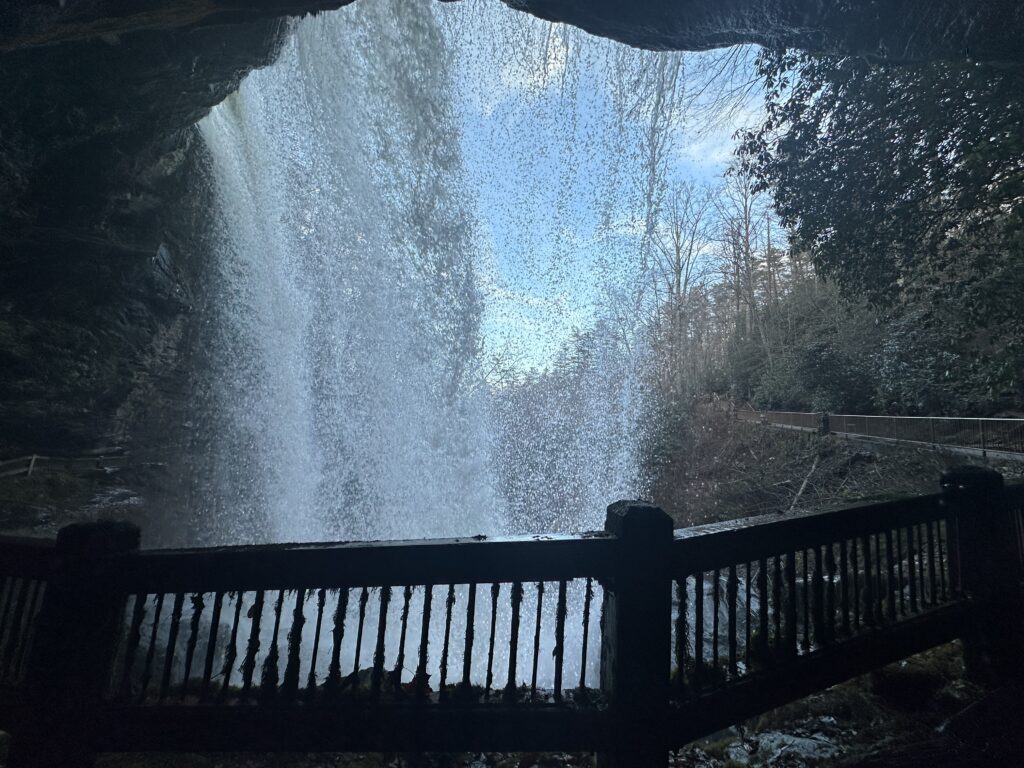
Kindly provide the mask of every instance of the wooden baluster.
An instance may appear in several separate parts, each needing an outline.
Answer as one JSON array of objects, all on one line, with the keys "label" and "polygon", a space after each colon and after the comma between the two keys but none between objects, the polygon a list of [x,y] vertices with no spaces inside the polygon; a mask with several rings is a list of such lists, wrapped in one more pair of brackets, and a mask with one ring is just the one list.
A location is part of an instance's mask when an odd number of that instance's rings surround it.
[{"label": "wooden baluster", "polygon": [[680,691],[684,688],[686,653],[686,633],[687,629],[686,614],[687,609],[686,578],[675,581],[676,598],[678,605],[675,627],[675,644],[676,686]]},{"label": "wooden baluster", "polygon": [[12,576],[5,576],[3,579],[3,589],[0,593],[0,647],[2,647],[6,633],[9,618],[12,611],[16,583],[18,579]]},{"label": "wooden baluster", "polygon": [[151,677],[152,671],[152,667],[156,650],[158,633],[164,598],[164,593],[159,593],[156,599],[152,629],[141,681],[140,684],[140,701],[145,701],[145,697]]},{"label": "wooden baluster", "polygon": [[429,584],[424,586],[424,600],[421,624],[421,634],[419,646],[419,656],[416,674],[414,678],[414,690],[418,697],[425,697],[427,693],[429,676],[427,672],[429,643],[429,634],[433,586]]},{"label": "wooden baluster", "polygon": [[274,608],[274,622],[270,647],[261,671],[260,690],[261,697],[268,700],[275,698],[278,692],[279,674],[279,636],[285,591],[279,589]]},{"label": "wooden baluster", "polygon": [[215,593],[204,664],[202,681],[200,691],[200,701],[207,702],[209,695],[209,690],[213,674],[213,668],[215,659],[220,620],[222,612],[224,594],[221,590]]},{"label": "wooden baluster", "polygon": [[447,680],[449,651],[450,633],[453,608],[455,604],[455,594],[454,585],[449,585],[449,589],[446,604],[446,616],[440,672],[439,695],[443,700],[447,694],[446,690]]},{"label": "wooden baluster", "polygon": [[369,592],[368,588],[364,586],[361,591],[358,607],[358,623],[356,643],[353,665],[353,669],[351,675],[353,687],[358,687],[358,676],[361,657],[361,650],[364,633],[366,607],[369,599]]},{"label": "wooden baluster", "polygon": [[384,672],[385,652],[388,612],[392,590],[390,586],[382,586],[380,594],[377,634],[371,676],[371,693],[375,698],[379,695]]},{"label": "wooden baluster", "polygon": [[10,598],[11,606],[5,618],[5,626],[0,627],[0,681],[5,680],[12,664],[16,646],[20,635],[19,628],[22,623],[31,588],[31,580],[27,578],[18,578]]},{"label": "wooden baluster", "polygon": [[695,608],[694,647],[694,660],[693,683],[694,687],[699,690],[703,684],[704,650],[704,572],[697,572],[694,577],[694,604]]},{"label": "wooden baluster", "polygon": [[[345,627],[348,609],[349,593],[349,588],[341,588],[338,594],[338,599],[333,618],[331,660],[329,664],[328,675],[325,685],[326,691],[330,694],[335,692],[340,688],[341,680],[341,661],[340,657],[345,631]],[[427,610],[429,614],[429,605]]]},{"label": "wooden baluster", "polygon": [[[949,579],[949,596],[962,596],[962,570],[960,564],[958,517],[955,510],[946,505],[944,519],[942,523],[946,548],[945,552],[946,564],[943,575]],[[1020,537],[1022,517],[1017,513],[1011,513],[1011,524],[1012,536],[1010,540],[1014,542],[1015,550],[1018,555],[1018,563],[1024,572],[1024,540]]]},{"label": "wooden baluster", "polygon": [[581,666],[579,687],[581,690],[586,688],[586,676],[588,652],[590,615],[591,605],[593,596],[592,577],[587,577],[586,581],[584,601],[582,637]]},{"label": "wooden baluster", "polygon": [[825,566],[826,570],[825,599],[825,636],[831,644],[835,639],[836,591],[836,574],[837,568],[833,543],[827,543],[825,547]]},{"label": "wooden baluster", "polygon": [[[4,654],[3,650],[6,643],[6,639],[8,632],[8,626],[13,608],[12,604],[14,599],[15,585],[16,579],[13,577],[2,577],[4,587],[0,599],[0,666],[4,658]],[[0,680],[4,676],[0,673]]]},{"label": "wooden baluster", "polygon": [[544,582],[537,582],[537,600],[532,664],[531,687],[531,699],[536,697],[539,650],[540,644],[542,613],[542,609],[544,590]]},{"label": "wooden baluster", "polygon": [[485,690],[489,696],[493,684],[493,669],[494,651],[496,632],[496,623],[497,605],[500,592],[500,583],[493,583],[491,586],[491,605],[487,668],[485,683]]},{"label": "wooden baluster", "polygon": [[782,600],[782,570],[781,555],[776,555],[773,559],[773,570],[772,597],[774,605],[774,643],[776,647],[780,646],[782,642],[782,615],[783,611]]},{"label": "wooden baluster", "polygon": [[798,653],[798,628],[797,605],[798,601],[796,575],[796,554],[793,550],[785,554],[785,579],[787,588],[786,613],[785,625],[786,629],[785,646],[785,655],[794,656]]},{"label": "wooden baluster", "polygon": [[242,677],[242,688],[241,695],[243,699],[247,698],[251,691],[253,678],[256,667],[256,659],[260,646],[260,630],[265,596],[262,590],[255,591],[254,603],[248,614],[251,621],[250,631],[245,656],[241,665]]},{"label": "wooden baluster", "polygon": [[12,608],[8,611],[6,632],[0,633],[0,678],[4,677],[3,672],[8,665],[9,658],[13,656],[13,648],[17,641],[18,628],[24,614],[30,586],[30,580],[26,578],[18,578],[15,589],[12,589]]},{"label": "wooden baluster", "polygon": [[858,539],[855,537],[850,540],[851,552],[851,585],[852,591],[851,598],[854,617],[853,625],[855,630],[859,631],[861,627],[861,598],[859,581],[860,563],[860,556],[858,550]]},{"label": "wooden baluster", "polygon": [[887,618],[890,623],[895,622],[897,617],[896,604],[896,589],[895,564],[894,547],[891,529],[887,527],[884,533],[884,537],[886,556],[886,608]]},{"label": "wooden baluster", "polygon": [[[39,582],[32,579],[25,579],[18,620],[11,627],[8,646],[7,671],[7,676],[13,681],[17,680],[21,653],[29,635],[33,616]],[[0,679],[4,676],[2,669],[0,669]]]},{"label": "wooden baluster", "polygon": [[907,537],[908,571],[909,603],[911,613],[917,613],[919,609],[918,600],[917,575],[917,544],[915,536],[915,526],[907,526],[906,531]]},{"label": "wooden baluster", "polygon": [[916,530],[919,586],[918,593],[919,603],[922,609],[928,605],[927,587],[925,574],[926,560],[925,552],[926,544],[926,540],[923,528],[920,524],[916,524]]},{"label": "wooden baluster", "polygon": [[849,578],[849,557],[847,540],[844,538],[839,542],[840,560],[839,566],[840,572],[840,604],[842,633],[844,637],[848,637],[851,633],[850,601]]},{"label": "wooden baluster", "polygon": [[471,674],[475,629],[475,609],[477,585],[473,583],[468,586],[466,620],[462,680],[463,693],[467,695],[471,692]]},{"label": "wooden baluster", "polygon": [[729,675],[735,678],[738,674],[737,651],[737,615],[738,577],[735,565],[729,565],[727,581],[727,609],[729,660]]},{"label": "wooden baluster", "polygon": [[899,613],[902,617],[907,615],[904,592],[904,550],[902,538],[902,529],[897,527],[894,531],[895,537],[896,559],[896,571],[898,594]]},{"label": "wooden baluster", "polygon": [[945,539],[944,532],[945,522],[940,520],[935,521],[936,533],[936,540],[938,556],[938,569],[940,581],[940,596],[942,601],[948,600],[947,579],[947,575],[948,565],[943,544]]},{"label": "wooden baluster", "polygon": [[12,585],[3,610],[4,615],[0,627],[0,681],[10,674],[13,680],[14,670],[14,661],[20,644],[25,634],[24,629],[30,616],[33,599],[37,584],[36,580],[26,577],[18,578],[10,577],[10,582],[17,582]]},{"label": "wooden baluster", "polygon": [[802,594],[803,624],[803,637],[802,648],[805,652],[810,650],[811,646],[811,638],[810,634],[811,620],[810,600],[811,584],[809,577],[808,562],[808,552],[805,548],[801,553],[803,594]]},{"label": "wooden baluster", "polygon": [[885,593],[883,590],[883,537],[881,533],[876,533],[872,536],[874,548],[875,582],[874,592],[875,600],[875,610],[876,624],[881,624],[886,620],[884,606],[885,600]]},{"label": "wooden baluster", "polygon": [[400,694],[402,690],[402,674],[404,669],[407,628],[411,602],[412,590],[412,586],[405,586],[403,593],[403,605],[401,615],[399,649],[393,674],[392,675],[394,688],[396,693]]},{"label": "wooden baluster", "polygon": [[713,579],[712,602],[713,606],[712,621],[712,668],[717,672],[719,668],[719,652],[720,636],[719,632],[720,614],[720,570],[716,568],[713,572]]},{"label": "wooden baluster", "polygon": [[171,617],[167,647],[165,653],[163,670],[159,693],[159,698],[162,702],[169,690],[177,639],[179,632],[180,621],[182,614],[184,599],[184,593],[179,592],[175,594]]},{"label": "wooden baluster", "polygon": [[205,606],[202,593],[194,593],[191,598],[192,608],[192,614],[190,623],[189,636],[186,646],[186,654],[182,688],[180,694],[183,700],[187,694],[195,650],[197,645],[200,626],[201,616]]},{"label": "wooden baluster", "polygon": [[307,592],[303,587],[296,591],[291,624],[287,637],[287,660],[281,688],[281,692],[286,699],[292,698],[298,692],[300,673],[300,661],[302,646],[302,635],[305,622],[305,607]]},{"label": "wooden baluster", "polygon": [[929,597],[929,605],[933,606],[937,605],[938,601],[937,572],[935,560],[935,547],[934,534],[931,520],[925,523],[926,528],[928,552]]},{"label": "wooden baluster", "polygon": [[813,636],[815,645],[820,647],[828,643],[824,627],[825,622],[824,615],[824,587],[823,568],[821,552],[821,547],[815,546],[813,550],[813,564],[814,568],[812,586],[812,600],[813,606],[812,610]]},{"label": "wooden baluster", "polygon": [[312,694],[315,690],[317,686],[317,678],[316,674],[319,650],[321,638],[323,618],[327,592],[326,588],[320,588],[317,594],[317,614],[314,633],[314,640],[309,670],[307,678],[306,688],[308,693]]},{"label": "wooden baluster", "polygon": [[21,680],[25,672],[25,666],[29,649],[39,613],[41,611],[46,590],[46,583],[42,581],[36,581],[34,594],[30,604],[30,609],[26,617],[25,628],[14,659],[13,670],[13,679],[17,682]]},{"label": "wooden baluster", "polygon": [[141,628],[145,615],[145,605],[148,598],[148,594],[136,594],[134,604],[132,618],[128,635],[119,694],[120,698],[128,698],[130,691],[131,673],[136,653],[141,641]]},{"label": "wooden baluster", "polygon": [[243,599],[244,592],[236,592],[233,620],[228,644],[225,650],[225,655],[222,669],[223,681],[218,696],[221,701],[225,699],[230,689],[231,678],[234,670],[234,665],[237,658],[237,645]]},{"label": "wooden baluster", "polygon": [[518,638],[520,626],[520,613],[523,594],[523,587],[521,582],[515,582],[512,587],[511,596],[512,614],[510,626],[510,645],[508,665],[508,676],[505,690],[507,698],[515,697],[517,684],[516,680],[518,645]]},{"label": "wooden baluster", "polygon": [[769,647],[769,606],[767,568],[767,562],[766,558],[761,558],[758,567],[759,625],[759,638],[758,643],[763,659],[767,659]]},{"label": "wooden baluster", "polygon": [[875,617],[874,578],[872,566],[871,545],[871,538],[869,534],[862,535],[862,543],[864,566],[864,622],[869,627],[875,626]]},{"label": "wooden baluster", "polygon": [[555,645],[553,650],[555,663],[555,688],[554,695],[556,700],[561,700],[562,696],[565,628],[565,623],[567,608],[567,582],[563,579],[559,584],[559,589],[556,608],[556,630]]},{"label": "wooden baluster", "polygon": [[745,665],[748,672],[751,667],[751,639],[752,635],[751,620],[752,567],[751,561],[745,564],[745,581],[744,585],[745,601],[745,644],[744,653]]}]

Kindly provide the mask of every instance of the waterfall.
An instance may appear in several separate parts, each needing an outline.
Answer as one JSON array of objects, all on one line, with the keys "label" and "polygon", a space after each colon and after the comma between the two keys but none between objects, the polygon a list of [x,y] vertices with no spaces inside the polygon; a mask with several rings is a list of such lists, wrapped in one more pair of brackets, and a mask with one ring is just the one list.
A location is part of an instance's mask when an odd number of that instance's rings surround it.
[{"label": "waterfall", "polygon": [[407,538],[599,527],[607,502],[638,493],[639,394],[633,381],[635,362],[595,342],[591,359],[570,378],[550,377],[549,392],[494,390],[480,369],[482,297],[475,262],[481,240],[463,167],[450,59],[431,3],[364,2],[294,23],[273,66],[249,74],[238,91],[198,124],[208,152],[215,202],[204,370],[196,420],[203,455],[191,506],[201,543]]}]

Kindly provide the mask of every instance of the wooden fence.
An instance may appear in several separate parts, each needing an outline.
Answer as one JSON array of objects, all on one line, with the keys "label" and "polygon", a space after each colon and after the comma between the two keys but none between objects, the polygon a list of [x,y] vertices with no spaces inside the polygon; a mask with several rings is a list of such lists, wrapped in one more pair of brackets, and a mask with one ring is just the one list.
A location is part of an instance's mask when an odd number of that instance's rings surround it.
[{"label": "wooden fence", "polygon": [[610,765],[666,765],[668,751],[731,723],[939,643],[963,637],[973,669],[1004,674],[1019,668],[1024,487],[1005,487],[999,474],[968,469],[946,475],[939,495],[791,516],[762,517],[672,531],[670,519],[653,505],[623,501],[609,507],[605,532],[575,536],[235,547],[179,550],[138,550],[138,530],[120,522],[69,526],[52,542],[0,540],[0,727],[12,733],[10,765],[87,765],[98,751],[502,751],[581,750],[602,752]]},{"label": "wooden fence", "polygon": [[757,411],[742,409],[735,412],[740,421],[765,424],[778,427],[890,442],[939,447],[968,455],[1019,460],[1024,458],[1024,419],[956,417],[905,417],[771,411]]}]

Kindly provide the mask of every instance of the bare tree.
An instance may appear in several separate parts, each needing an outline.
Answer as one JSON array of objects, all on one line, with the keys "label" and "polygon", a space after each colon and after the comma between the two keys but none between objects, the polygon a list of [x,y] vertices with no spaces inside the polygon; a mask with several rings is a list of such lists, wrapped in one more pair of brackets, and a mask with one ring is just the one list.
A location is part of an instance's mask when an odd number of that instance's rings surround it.
[{"label": "bare tree", "polygon": [[655,325],[655,337],[661,353],[660,380],[662,388],[672,399],[678,401],[690,389],[697,385],[702,366],[699,344],[707,338],[706,328],[696,326],[699,305],[703,304],[707,295],[703,285],[709,276],[708,255],[713,235],[714,192],[710,188],[684,183],[670,190],[664,216],[653,236],[652,266],[655,277],[655,290],[659,300],[659,310]]}]

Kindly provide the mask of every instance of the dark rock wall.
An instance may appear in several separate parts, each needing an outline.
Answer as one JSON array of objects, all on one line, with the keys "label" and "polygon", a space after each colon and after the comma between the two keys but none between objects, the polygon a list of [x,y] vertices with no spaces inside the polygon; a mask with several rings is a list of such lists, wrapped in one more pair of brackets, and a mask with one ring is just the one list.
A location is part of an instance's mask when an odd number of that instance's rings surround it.
[{"label": "dark rock wall", "polygon": [[801,48],[817,52],[860,56],[877,61],[893,63],[935,60],[971,60],[1020,66],[1024,61],[1024,5],[1016,0],[632,0],[503,0],[510,6],[548,19],[566,22],[596,34],[643,48],[697,50],[747,43],[779,48]]},{"label": "dark rock wall", "polygon": [[[193,124],[235,90],[247,71],[273,61],[286,22],[271,16],[230,24],[205,24],[179,29],[154,29],[0,52],[0,393],[0,459],[27,454],[77,455],[110,447],[129,451],[134,462],[96,486],[125,489],[114,495],[131,502],[131,509],[114,510],[143,524],[148,545],[179,543],[175,528],[187,505],[195,358],[201,351],[197,331],[203,316],[206,232],[211,201],[204,148]],[[67,509],[49,509],[43,530],[71,516]]]},{"label": "dark rock wall", "polygon": [[0,442],[0,454],[71,452],[127,440],[142,408],[159,411],[163,405],[152,397],[166,379],[173,390],[181,386],[182,352],[199,286],[204,212],[210,208],[194,123],[235,89],[246,72],[273,59],[283,26],[274,18],[240,24],[173,30],[145,30],[128,35],[10,51],[0,56],[0,79],[6,95],[0,103]]}]

